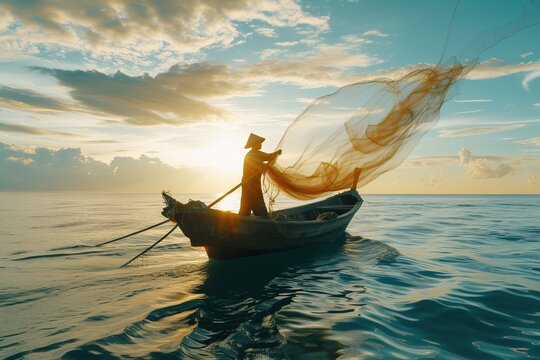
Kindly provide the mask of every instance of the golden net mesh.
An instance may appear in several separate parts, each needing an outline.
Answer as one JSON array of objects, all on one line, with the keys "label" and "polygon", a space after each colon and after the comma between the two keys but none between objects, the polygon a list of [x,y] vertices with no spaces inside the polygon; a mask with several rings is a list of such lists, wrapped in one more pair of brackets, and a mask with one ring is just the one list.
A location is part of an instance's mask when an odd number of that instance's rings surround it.
[{"label": "golden net mesh", "polygon": [[413,72],[397,80],[376,80],[347,86],[330,95],[317,99],[289,126],[277,147],[283,150],[283,154],[267,172],[272,183],[289,196],[300,199],[311,199],[326,193],[351,188],[356,168],[360,171],[358,186],[365,185],[380,175],[398,166],[405,158],[427,130],[433,126],[449,89],[469,69],[460,65],[445,67],[427,67]]},{"label": "golden net mesh", "polygon": [[339,89],[335,93],[317,99],[288,127],[276,148],[284,151],[267,173],[266,180],[272,204],[279,191],[298,199],[313,199],[327,193],[352,188],[356,170],[359,174],[358,186],[366,185],[377,177],[401,164],[426,132],[436,123],[441,108],[455,84],[478,66],[480,54],[517,32],[540,22],[540,6],[538,1],[526,1],[519,16],[506,24],[483,32],[462,46],[460,59],[453,58],[445,64],[427,65],[398,79],[380,79],[352,84]]}]

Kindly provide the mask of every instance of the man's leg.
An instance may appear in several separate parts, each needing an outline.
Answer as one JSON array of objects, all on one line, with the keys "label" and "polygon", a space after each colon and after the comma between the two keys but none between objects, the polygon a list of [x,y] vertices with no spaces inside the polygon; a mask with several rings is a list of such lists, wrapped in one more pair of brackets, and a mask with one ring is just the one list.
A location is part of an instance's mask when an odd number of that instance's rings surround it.
[{"label": "man's leg", "polygon": [[252,203],[251,207],[255,216],[268,217],[268,213],[264,200],[262,193],[260,195],[256,197]]},{"label": "man's leg", "polygon": [[250,197],[247,189],[242,188],[242,191],[240,203],[239,215],[244,216],[248,216],[251,214]]},{"label": "man's leg", "polygon": [[251,210],[252,206],[251,206],[253,195],[253,190],[248,186],[242,186],[242,194],[240,197],[240,211],[238,211],[238,215],[247,216],[251,215]]}]

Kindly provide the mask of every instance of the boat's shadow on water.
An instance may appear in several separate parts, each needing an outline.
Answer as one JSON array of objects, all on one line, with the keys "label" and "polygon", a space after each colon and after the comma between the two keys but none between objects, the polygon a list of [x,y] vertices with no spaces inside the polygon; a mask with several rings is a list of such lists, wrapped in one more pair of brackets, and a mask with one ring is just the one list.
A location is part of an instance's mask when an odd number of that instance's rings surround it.
[{"label": "boat's shadow on water", "polygon": [[[182,297],[173,299],[169,297],[163,306],[158,306],[138,320],[125,326],[122,332],[113,334],[81,344],[61,357],[68,359],[91,358],[138,358],[175,359],[180,358],[199,359],[214,358],[223,359],[254,358],[258,357],[276,359],[310,357],[320,359],[332,359],[338,357],[345,345],[334,339],[330,329],[332,325],[323,322],[326,313],[333,319],[341,314],[350,318],[365,290],[362,272],[373,265],[392,262],[399,253],[382,242],[347,235],[332,244],[316,245],[285,252],[250,257],[228,261],[210,261],[186,273],[185,266],[154,275],[172,277],[168,282],[179,289]],[[183,283],[175,285],[173,281],[182,281],[190,275],[199,279],[191,288]]]},{"label": "boat's shadow on water", "polygon": [[[182,339],[179,350],[180,358],[253,358],[259,356],[275,359],[290,357],[291,350],[290,341],[280,331],[276,317],[277,313],[292,302],[299,292],[305,292],[306,274],[324,274],[325,278],[337,275],[340,269],[340,265],[349,256],[365,256],[364,263],[373,265],[379,262],[391,262],[399,253],[394,249],[382,243],[355,236],[346,235],[331,244],[322,244],[280,253],[269,254],[223,262],[209,261],[206,270],[207,276],[205,281],[195,290],[204,296],[196,315],[197,323],[192,332]],[[302,336],[307,346],[328,343],[327,332],[322,327],[304,332]],[[329,358],[337,356],[337,351],[342,347],[335,340],[327,354]],[[316,281],[317,275],[310,276],[307,281]],[[299,354],[303,349],[294,348],[292,352]]]}]

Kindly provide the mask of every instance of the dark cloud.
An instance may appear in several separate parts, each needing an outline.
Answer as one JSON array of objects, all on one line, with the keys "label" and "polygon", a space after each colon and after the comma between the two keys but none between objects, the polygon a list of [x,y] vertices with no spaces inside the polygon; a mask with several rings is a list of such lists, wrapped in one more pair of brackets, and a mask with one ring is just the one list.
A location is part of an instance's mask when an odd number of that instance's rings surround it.
[{"label": "dark cloud", "polygon": [[74,136],[76,135],[66,132],[58,131],[40,128],[33,127],[24,125],[9,124],[0,122],[0,132],[22,133],[32,135],[46,135],[69,136]]},{"label": "dark cloud", "polygon": [[0,190],[80,190],[129,192],[171,190],[177,189],[184,192],[203,191],[200,187],[201,183],[201,175],[195,171],[187,169],[178,169],[165,164],[159,159],[142,155],[137,159],[130,157],[116,157],[108,164],[83,155],[79,148],[68,148],[57,150],[53,150],[45,148],[20,148],[0,142]]},{"label": "dark cloud", "polygon": [[0,104],[27,109],[35,111],[65,111],[69,109],[65,104],[58,100],[27,89],[14,88],[6,86],[0,86]]},{"label": "dark cloud", "polygon": [[131,77],[119,71],[113,75],[109,75],[96,71],[76,71],[36,67],[30,68],[55,77],[64,86],[70,88],[70,95],[82,105],[89,109],[120,117],[128,124],[139,125],[172,124],[182,124],[200,121],[207,121],[224,117],[226,112],[203,101],[199,98],[225,97],[237,95],[250,90],[247,85],[235,81],[226,65],[214,65],[204,63],[198,64],[171,67],[168,71],[151,78],[148,74]]}]

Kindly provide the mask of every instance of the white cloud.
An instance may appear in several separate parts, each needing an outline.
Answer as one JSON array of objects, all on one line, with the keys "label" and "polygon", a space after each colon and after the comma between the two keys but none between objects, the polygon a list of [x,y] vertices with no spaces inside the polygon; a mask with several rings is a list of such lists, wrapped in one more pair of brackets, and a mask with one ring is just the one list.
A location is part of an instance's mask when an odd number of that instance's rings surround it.
[{"label": "white cloud", "polygon": [[365,38],[365,37],[353,34],[349,34],[342,37],[342,40],[347,43],[360,44],[369,44],[373,42],[372,40],[368,39]]},{"label": "white cloud", "polygon": [[276,34],[274,29],[272,28],[257,28],[256,31],[259,35],[261,35],[265,37],[277,37],[277,34]]},{"label": "white cloud", "polygon": [[478,179],[501,178],[515,171],[515,167],[503,161],[502,158],[496,157],[489,157],[473,156],[470,150],[464,148],[458,152],[459,162],[467,168],[467,177],[474,179]]},{"label": "white cloud", "polygon": [[275,42],[274,45],[284,47],[289,47],[294,46],[298,44],[298,41],[287,41],[283,42]]},{"label": "white cloud", "polygon": [[367,31],[360,35],[361,34],[350,34],[342,36],[342,40],[347,43],[360,44],[369,44],[373,43],[373,40],[372,40],[367,37],[378,37],[383,38],[388,36],[388,34],[383,33],[377,30],[369,30],[371,31]]},{"label": "white cloud", "polygon": [[540,146],[540,137],[534,137],[532,138],[520,140],[515,141],[515,143],[527,145],[531,145]]},{"label": "white cloud", "polygon": [[464,148],[458,152],[459,159],[460,163],[468,163],[470,160],[472,153],[467,149]]},{"label": "white cloud", "polygon": [[527,90],[529,90],[529,84],[531,81],[540,77],[540,70],[529,73],[529,74],[526,75],[522,82],[523,87]]},{"label": "white cloud", "polygon": [[455,100],[455,102],[460,103],[479,103],[488,102],[492,102],[495,100],[489,99],[468,99],[466,100]]},{"label": "white cloud", "polygon": [[386,37],[390,34],[381,33],[383,32],[376,30],[370,30],[363,33],[364,36],[371,36],[382,37]]},{"label": "white cloud", "polygon": [[305,38],[300,40],[299,41],[299,42],[307,46],[313,46],[321,43],[321,40],[320,40],[316,38]]},{"label": "white cloud", "polygon": [[16,157],[10,156],[12,157],[8,157],[4,160],[11,162],[18,162],[24,165],[27,165],[32,163],[33,161],[33,159],[29,158],[22,158]]},{"label": "white cloud", "polygon": [[513,124],[509,125],[505,125],[496,127],[485,127],[471,128],[467,128],[452,130],[441,130],[439,133],[439,137],[462,137],[475,136],[495,133],[508,131],[524,127],[526,124]]},{"label": "white cloud", "polygon": [[274,27],[283,27],[309,29],[316,32],[328,31],[328,17],[313,16],[305,12],[299,3],[292,0],[234,0],[230,1],[208,0],[159,1],[155,0],[132,1],[128,0],[96,0],[88,2],[53,0],[38,0],[30,2],[14,0],[0,1],[0,25],[18,24],[0,33],[0,45],[3,57],[9,56],[15,58],[32,55],[41,49],[50,50],[50,55],[57,56],[62,50],[79,51],[88,60],[104,60],[115,63],[120,60],[141,66],[148,62],[148,57],[156,57],[166,51],[171,51],[178,59],[184,54],[195,53],[208,46],[232,46],[235,40],[242,35],[237,28],[240,22],[260,21]]},{"label": "white cloud", "polygon": [[434,127],[439,129],[446,128],[452,128],[465,126],[466,127],[473,127],[471,126],[480,127],[496,127],[512,125],[519,124],[536,124],[540,123],[540,119],[530,119],[508,120],[504,120],[491,118],[464,118],[461,117],[457,118],[445,118],[440,120]]},{"label": "white cloud", "polygon": [[[365,67],[382,62],[381,60],[344,44],[338,44],[332,45],[322,44],[314,47],[314,49],[309,51],[291,54],[287,54],[281,49],[266,49],[261,54],[261,61],[239,70],[238,76],[249,81],[263,83],[289,83],[308,88],[332,86],[342,86],[357,82],[357,78],[365,75],[351,75],[351,69]],[[370,74],[368,76],[375,77],[378,75]]]},{"label": "white cloud", "polygon": [[30,146],[22,146],[11,144],[4,144],[6,150],[24,155],[27,154],[35,155],[36,153],[35,148]]},{"label": "white cloud", "polygon": [[[274,59],[271,64],[261,63],[252,65],[254,68],[261,67],[261,71],[274,71],[274,76],[268,75],[268,80],[279,82],[280,81],[296,83],[304,87],[321,86],[342,86],[353,83],[370,81],[378,79],[385,79],[396,80],[417,70],[434,67],[429,64],[418,64],[366,73],[357,72],[353,74],[347,71],[354,67],[364,67],[380,63],[383,61],[344,44],[315,46],[315,51],[311,53],[299,53],[294,57],[283,60]],[[493,60],[489,60],[474,67],[464,78],[471,80],[477,80],[490,79],[518,73],[530,72],[536,70],[540,70],[540,62],[512,65],[505,65]],[[479,101],[474,100],[462,100],[457,102],[487,102],[491,99],[478,99]],[[304,76],[302,74],[301,69],[305,70]],[[294,76],[290,72],[295,72]]]},{"label": "white cloud", "polygon": [[439,167],[454,164],[465,164],[472,160],[476,160],[480,159],[495,163],[507,163],[512,166],[516,167],[521,164],[540,165],[540,158],[536,157],[514,156],[505,156],[487,155],[479,156],[473,155],[471,151],[465,148],[460,150],[457,155],[426,156],[408,158],[403,164],[407,167]]},{"label": "white cloud", "polygon": [[476,110],[463,111],[454,113],[456,115],[461,114],[465,114],[478,113],[483,111],[485,110],[478,109]]},{"label": "white cloud", "polygon": [[532,62],[516,64],[505,64],[496,59],[491,59],[481,63],[472,70],[466,77],[467,79],[476,80],[491,79],[514,74],[532,72],[540,70],[540,62]]},{"label": "white cloud", "polygon": [[283,51],[285,50],[280,49],[271,48],[261,51],[260,55],[260,59],[263,60],[264,60],[283,54]]},{"label": "white cloud", "polygon": [[533,53],[532,51],[524,53],[523,53],[519,55],[519,57],[524,58],[526,58],[534,54]]}]

